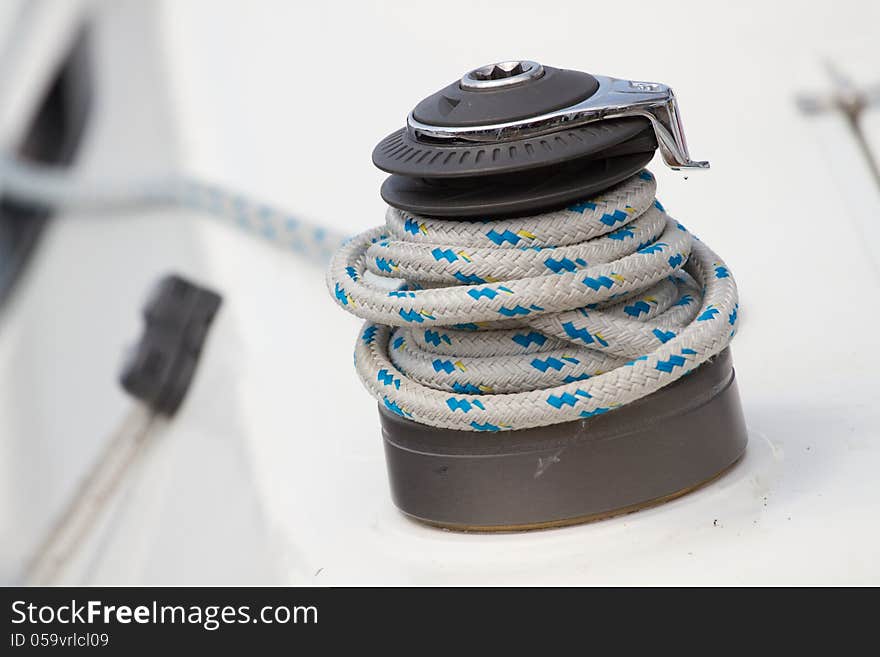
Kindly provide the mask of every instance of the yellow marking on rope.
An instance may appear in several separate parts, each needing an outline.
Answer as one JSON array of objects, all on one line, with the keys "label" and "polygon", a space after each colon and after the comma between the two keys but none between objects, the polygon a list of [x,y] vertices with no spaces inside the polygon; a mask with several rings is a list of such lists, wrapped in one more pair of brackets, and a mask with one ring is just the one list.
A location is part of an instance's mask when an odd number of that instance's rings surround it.
[{"label": "yellow marking on rope", "polygon": [[453,364],[461,371],[466,371],[465,367],[461,361],[457,361]]},{"label": "yellow marking on rope", "polygon": [[621,283],[625,281],[625,279],[622,275],[613,273],[609,276],[618,282]]},{"label": "yellow marking on rope", "polygon": [[536,239],[536,235],[533,234],[523,229],[520,230],[515,233],[520,237],[522,237],[528,239]]}]

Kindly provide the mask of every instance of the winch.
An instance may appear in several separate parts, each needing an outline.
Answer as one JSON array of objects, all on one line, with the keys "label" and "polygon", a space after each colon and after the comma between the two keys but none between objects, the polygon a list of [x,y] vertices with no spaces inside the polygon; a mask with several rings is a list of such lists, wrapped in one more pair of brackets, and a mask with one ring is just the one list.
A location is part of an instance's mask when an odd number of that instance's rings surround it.
[{"label": "winch", "polygon": [[170,203],[203,210],[318,260],[335,249],[328,275],[329,289],[339,306],[366,320],[356,342],[355,364],[362,382],[378,401],[393,500],[406,515],[443,527],[485,531],[535,528],[582,522],[640,508],[676,497],[718,476],[742,456],[747,437],[728,346],[739,325],[738,292],[725,262],[656,200],[656,178],[645,168],[657,150],[672,169],[706,169],[709,164],[690,159],[675,95],[665,84],[625,80],[544,66],[532,61],[508,61],[477,68],[415,105],[404,126],[377,144],[373,163],[391,174],[380,190],[388,205],[384,224],[343,242],[341,236],[219,187],[179,175],[153,180],[91,183],[28,163],[0,158],[5,193],[25,201],[57,207],[103,209],[145,203]]},{"label": "winch", "polygon": [[381,187],[382,196],[390,205],[416,213],[437,216],[498,216],[539,212],[600,192],[640,171],[652,158],[658,145],[665,162],[672,168],[708,168],[708,162],[694,162],[689,157],[675,97],[670,87],[658,83],[630,81],[543,66],[535,62],[517,61],[482,66],[420,102],[408,116],[406,126],[382,140],[373,151],[373,162],[379,168],[392,174]]},{"label": "winch", "polygon": [[748,441],[728,346],[736,330],[738,303],[733,275],[720,258],[667,213],[655,196],[656,180],[645,168],[658,148],[665,164],[674,169],[707,169],[710,164],[690,159],[675,95],[665,84],[620,79],[545,66],[533,61],[506,61],[477,68],[415,105],[403,127],[376,145],[372,162],[390,174],[380,191],[389,206],[385,225],[352,238],[334,257],[327,282],[341,307],[367,320],[356,342],[356,370],[378,401],[393,500],[403,512],[419,520],[448,528],[479,531],[529,529],[583,522],[641,508],[679,496],[717,477],[740,458]]}]

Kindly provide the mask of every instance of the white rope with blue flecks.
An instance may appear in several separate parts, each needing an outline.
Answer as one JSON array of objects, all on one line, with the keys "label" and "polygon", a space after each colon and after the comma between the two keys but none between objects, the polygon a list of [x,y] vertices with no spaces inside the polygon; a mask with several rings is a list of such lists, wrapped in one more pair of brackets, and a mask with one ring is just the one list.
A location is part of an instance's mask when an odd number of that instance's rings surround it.
[{"label": "white rope with blue flecks", "polygon": [[[339,306],[367,320],[356,342],[356,368],[366,387],[390,411],[427,425],[467,431],[496,431],[521,429],[587,418],[617,408],[668,385],[724,349],[735,333],[738,307],[735,281],[721,259],[665,212],[655,198],[655,177],[645,170],[599,196],[561,210],[530,217],[489,221],[436,220],[388,209],[385,226],[357,235],[335,254],[328,275],[328,285]],[[377,276],[402,280],[397,290],[375,282]]]},{"label": "white rope with blue flecks", "polygon": [[[134,183],[88,183],[63,171],[0,157],[0,190],[18,200],[58,207],[103,211],[140,205],[171,204],[213,214],[303,256],[322,262],[335,251],[327,279],[335,299],[347,310],[368,320],[357,341],[355,365],[368,390],[391,411],[424,424],[470,431],[497,431],[534,427],[590,417],[638,399],[670,383],[721,351],[735,334],[738,307],[735,282],[721,259],[670,217],[654,199],[655,178],[645,171],[597,197],[562,210],[532,217],[495,221],[430,220],[389,208],[385,224],[345,242],[340,235],[216,186],[181,176]],[[376,277],[402,281],[392,291]]]},{"label": "white rope with blue flecks", "polygon": [[104,213],[115,210],[129,210],[133,208],[170,205],[211,214],[253,234],[323,265],[344,241],[344,235],[301,221],[295,216],[219,186],[181,175],[130,180],[109,180],[91,181],[82,179],[65,169],[0,156],[0,192],[19,201],[50,207]]}]

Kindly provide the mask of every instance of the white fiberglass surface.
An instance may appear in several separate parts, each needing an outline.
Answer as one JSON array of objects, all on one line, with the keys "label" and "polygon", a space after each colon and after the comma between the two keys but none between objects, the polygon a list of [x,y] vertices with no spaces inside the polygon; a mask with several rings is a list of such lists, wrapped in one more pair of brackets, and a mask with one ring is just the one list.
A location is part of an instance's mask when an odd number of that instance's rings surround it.
[{"label": "white fiberglass surface", "polygon": [[[867,26],[878,23],[876,3],[852,1],[803,11],[801,3],[734,2],[722,9],[691,1],[675,7],[651,2],[630,3],[624,16],[614,5],[445,2],[443,14],[467,16],[476,33],[456,34],[456,21],[437,20],[437,6],[354,3],[350,5],[164,3],[160,17],[164,66],[176,136],[177,165],[348,233],[382,222],[381,179],[368,158],[375,142],[401,125],[414,103],[476,65],[514,56],[621,77],[667,82],[679,97],[692,157],[711,160],[712,170],[684,176],[653,162],[659,197],[668,211],[723,255],[740,285],[742,324],[732,349],[750,440],[745,459],[712,486],[660,507],[585,526],[523,534],[465,535],[425,528],[399,515],[389,497],[375,404],[358,383],[350,357],[359,322],[335,307],[324,287],[323,274],[289,253],[182,211],[159,219],[181,228],[152,236],[154,250],[192,239],[189,273],[223,293],[225,304],[190,397],[147,462],[136,481],[103,540],[90,545],[90,567],[72,571],[70,579],[107,583],[271,581],[290,583],[481,583],[506,584],[878,582],[880,491],[875,483],[880,461],[880,358],[876,356],[880,254],[876,239],[880,197],[839,116],[803,117],[793,100],[798,91],[829,88],[821,62],[828,55],[859,80],[879,80],[878,47]],[[131,298],[131,326],[116,326],[108,341],[132,338],[139,299]],[[215,529],[224,508],[231,509],[224,532]],[[90,147],[110,153],[113,145],[95,139]],[[100,245],[111,238],[96,229],[89,237]],[[228,445],[220,456],[211,457],[216,443]],[[876,141],[877,121],[866,124]],[[226,487],[215,483],[233,472]],[[86,378],[91,387],[110,383]]]}]

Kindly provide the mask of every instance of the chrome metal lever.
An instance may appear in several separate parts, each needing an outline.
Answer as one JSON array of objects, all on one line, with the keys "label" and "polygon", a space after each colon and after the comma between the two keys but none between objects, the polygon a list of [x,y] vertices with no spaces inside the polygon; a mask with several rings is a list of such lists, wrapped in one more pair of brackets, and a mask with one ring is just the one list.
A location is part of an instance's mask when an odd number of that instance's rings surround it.
[{"label": "chrome metal lever", "polygon": [[677,101],[671,88],[660,83],[623,80],[604,76],[594,76],[600,86],[592,96],[576,104],[533,117],[497,124],[473,126],[436,126],[419,122],[411,112],[407,120],[407,128],[411,136],[443,141],[462,141],[476,143],[495,143],[545,134],[606,119],[641,116],[650,120],[665,164],[673,169],[709,169],[709,161],[695,161],[690,158]]}]

